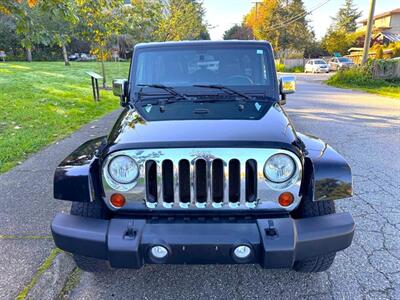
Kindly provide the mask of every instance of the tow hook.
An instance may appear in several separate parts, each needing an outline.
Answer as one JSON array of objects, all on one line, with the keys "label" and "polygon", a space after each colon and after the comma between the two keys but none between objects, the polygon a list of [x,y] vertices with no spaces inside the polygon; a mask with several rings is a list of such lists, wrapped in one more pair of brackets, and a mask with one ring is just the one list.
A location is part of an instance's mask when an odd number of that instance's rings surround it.
[{"label": "tow hook", "polygon": [[277,235],[277,233],[273,220],[268,220],[268,228],[265,229],[265,232],[267,236],[272,237],[276,237]]},{"label": "tow hook", "polygon": [[136,230],[135,230],[133,225],[133,221],[132,221],[128,223],[126,233],[125,231],[124,239],[132,240],[135,239],[136,234]]}]

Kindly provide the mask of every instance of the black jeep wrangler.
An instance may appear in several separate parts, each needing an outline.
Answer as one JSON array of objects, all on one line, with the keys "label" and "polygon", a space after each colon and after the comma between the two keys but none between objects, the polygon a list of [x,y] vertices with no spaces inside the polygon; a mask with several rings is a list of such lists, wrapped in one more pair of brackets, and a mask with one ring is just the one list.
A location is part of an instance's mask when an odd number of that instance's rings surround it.
[{"label": "black jeep wrangler", "polygon": [[54,181],[54,198],[72,201],[71,214],[58,214],[52,222],[51,228],[55,243],[59,248],[72,253],[78,266],[85,271],[99,271],[111,268],[140,268],[144,263],[161,264],[225,264],[258,263],[264,268],[292,268],[298,271],[313,272],[324,271],[330,267],[337,252],[351,245],[354,231],[354,221],[349,213],[336,213],[333,200],[352,196],[352,180],[351,169],[344,159],[328,145],[319,139],[296,132],[282,107],[286,100],[286,95],[295,91],[294,77],[277,78],[272,49],[267,41],[230,41],[218,42],[202,41],[139,44],[135,47],[128,80],[114,80],[113,85],[114,94],[119,96],[124,109],[109,135],[86,142],[66,158],[56,170]]}]

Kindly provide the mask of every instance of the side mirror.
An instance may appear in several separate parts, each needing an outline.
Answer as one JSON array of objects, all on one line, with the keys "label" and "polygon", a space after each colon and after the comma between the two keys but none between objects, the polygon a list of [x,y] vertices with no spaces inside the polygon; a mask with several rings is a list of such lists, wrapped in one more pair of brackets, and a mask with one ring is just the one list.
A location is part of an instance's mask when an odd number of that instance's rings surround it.
[{"label": "side mirror", "polygon": [[113,89],[112,87],[113,93],[114,95],[120,97],[121,102],[121,106],[126,106],[127,102],[128,92],[128,81],[125,79],[117,79],[113,80]]},{"label": "side mirror", "polygon": [[296,80],[294,76],[284,76],[279,79],[279,86],[281,97],[280,103],[281,105],[285,105],[286,103],[286,95],[289,94],[295,93],[296,87]]}]

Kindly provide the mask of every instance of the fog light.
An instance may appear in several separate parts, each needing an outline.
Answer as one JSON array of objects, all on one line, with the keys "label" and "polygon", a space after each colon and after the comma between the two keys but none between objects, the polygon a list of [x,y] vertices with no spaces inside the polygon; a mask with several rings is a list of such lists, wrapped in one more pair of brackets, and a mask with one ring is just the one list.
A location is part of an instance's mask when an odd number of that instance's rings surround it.
[{"label": "fog light", "polygon": [[116,193],[110,197],[110,202],[114,207],[119,208],[125,205],[126,200],[124,196],[122,194]]},{"label": "fog light", "polygon": [[165,258],[168,254],[168,250],[165,247],[161,246],[153,246],[150,251],[152,256],[157,259],[161,259]]},{"label": "fog light", "polygon": [[240,245],[242,246],[237,246],[234,250],[234,254],[237,258],[242,259],[248,258],[251,253],[251,249],[250,247],[245,245]]}]

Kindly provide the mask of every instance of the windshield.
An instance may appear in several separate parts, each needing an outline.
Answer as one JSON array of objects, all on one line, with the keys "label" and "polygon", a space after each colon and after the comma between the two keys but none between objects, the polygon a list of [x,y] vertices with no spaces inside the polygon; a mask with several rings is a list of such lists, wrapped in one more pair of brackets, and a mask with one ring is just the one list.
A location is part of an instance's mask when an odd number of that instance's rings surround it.
[{"label": "windshield", "polygon": [[208,50],[205,46],[193,48],[164,47],[166,49],[147,49],[140,51],[136,58],[134,75],[135,86],[158,84],[176,88],[182,87],[193,87],[193,85],[220,85],[229,86],[233,88],[240,87],[262,87],[263,91],[274,83],[272,76],[271,66],[267,64],[273,59],[267,59],[266,50],[253,47],[242,47],[238,48],[226,47],[210,47]]},{"label": "windshield", "polygon": [[352,62],[349,58],[343,57],[339,58],[338,57],[339,62],[344,62],[351,63]]},{"label": "windshield", "polygon": [[317,60],[316,59],[315,64],[324,65],[326,64],[326,62],[322,60]]}]

